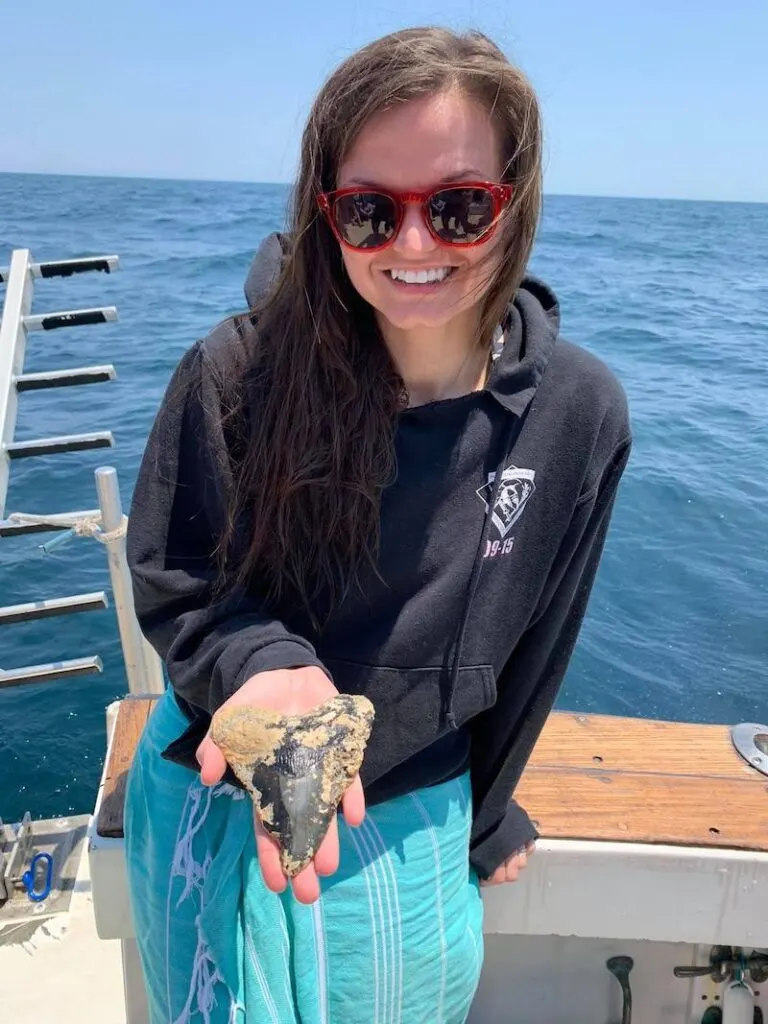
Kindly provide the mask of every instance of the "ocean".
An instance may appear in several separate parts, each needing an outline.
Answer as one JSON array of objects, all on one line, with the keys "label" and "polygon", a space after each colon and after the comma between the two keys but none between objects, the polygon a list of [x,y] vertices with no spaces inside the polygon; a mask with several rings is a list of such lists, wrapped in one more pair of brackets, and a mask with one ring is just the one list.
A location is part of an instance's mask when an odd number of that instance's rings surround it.
[{"label": "ocean", "polygon": [[[635,443],[587,617],[559,702],[561,709],[725,723],[768,720],[768,205],[546,196],[542,228],[530,269],[550,283],[562,302],[564,335],[596,353],[615,370],[629,394]],[[46,513],[96,507],[93,470],[104,463],[117,467],[126,509],[147,434],[171,371],[186,348],[220,319],[244,307],[243,282],[254,250],[265,234],[284,225],[286,186],[0,174],[0,265],[8,264],[13,247],[29,247],[37,260],[118,253],[122,269],[116,274],[36,282],[34,312],[115,304],[119,323],[30,334],[26,371],[114,362],[117,382],[21,396],[16,439],[103,429],[114,431],[115,449],[13,462],[7,510]],[[126,690],[113,609],[1,628],[0,668],[96,654],[104,661],[104,674],[0,691],[0,817],[14,821],[28,808],[35,817],[85,812],[92,806],[104,752],[104,707]],[[1,605],[110,588],[104,551],[94,540],[71,538],[41,551],[45,536],[0,540]]]}]

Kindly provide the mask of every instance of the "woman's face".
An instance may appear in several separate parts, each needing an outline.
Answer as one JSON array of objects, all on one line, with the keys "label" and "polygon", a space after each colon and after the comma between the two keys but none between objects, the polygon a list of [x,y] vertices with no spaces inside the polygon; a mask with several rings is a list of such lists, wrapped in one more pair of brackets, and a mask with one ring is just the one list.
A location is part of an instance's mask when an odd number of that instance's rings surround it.
[{"label": "woman's face", "polygon": [[[502,173],[497,139],[489,116],[479,104],[453,91],[402,104],[373,118],[362,131],[340,169],[336,188],[359,185],[376,186],[396,192],[426,191],[442,183],[457,181],[499,181]],[[476,306],[486,292],[502,254],[501,233],[498,229],[487,242],[466,248],[439,243],[427,229],[419,203],[407,203],[401,228],[393,244],[377,252],[356,251],[342,245],[342,255],[349,278],[360,295],[391,325],[402,330],[443,326]],[[408,284],[392,278],[391,270],[424,270],[450,268],[444,280],[428,284]]]}]

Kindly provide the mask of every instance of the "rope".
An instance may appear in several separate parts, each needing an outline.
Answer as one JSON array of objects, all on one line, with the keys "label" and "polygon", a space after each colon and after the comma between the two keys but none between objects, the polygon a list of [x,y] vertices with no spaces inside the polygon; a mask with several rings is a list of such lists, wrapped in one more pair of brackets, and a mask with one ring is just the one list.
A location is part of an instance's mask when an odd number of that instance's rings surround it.
[{"label": "rope", "polygon": [[85,536],[92,537],[105,544],[126,536],[128,523],[128,517],[123,515],[119,526],[111,531],[103,531],[101,527],[101,515],[87,516],[58,516],[54,518],[43,515],[20,513],[13,513],[8,517],[9,521],[23,525],[37,525],[55,527],[69,527],[69,533],[78,536]]},{"label": "rope", "polygon": [[8,517],[8,521],[25,525],[37,525],[66,528],[58,535],[44,543],[37,545],[33,553],[26,553],[18,557],[5,560],[0,559],[0,569],[9,568],[26,563],[37,557],[49,555],[58,547],[74,536],[94,538],[104,545],[127,535],[128,516],[123,515],[119,526],[111,531],[102,531],[101,526],[101,515],[59,517],[53,519],[44,515],[21,513],[13,513]]}]

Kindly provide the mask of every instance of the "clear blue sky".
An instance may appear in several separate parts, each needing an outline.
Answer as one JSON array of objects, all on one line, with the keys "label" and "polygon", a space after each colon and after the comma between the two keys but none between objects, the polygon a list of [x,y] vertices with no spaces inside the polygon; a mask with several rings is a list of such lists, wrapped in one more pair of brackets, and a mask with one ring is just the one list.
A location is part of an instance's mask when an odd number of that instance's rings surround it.
[{"label": "clear blue sky", "polygon": [[544,108],[547,149],[546,185],[548,192],[768,201],[768,2],[761,0],[529,0],[388,0],[206,0],[4,0],[0,24],[0,170],[287,182],[293,176],[301,127],[312,97],[326,75],[349,51],[386,32],[409,25],[435,23],[456,27],[476,26],[489,33],[532,78]]}]

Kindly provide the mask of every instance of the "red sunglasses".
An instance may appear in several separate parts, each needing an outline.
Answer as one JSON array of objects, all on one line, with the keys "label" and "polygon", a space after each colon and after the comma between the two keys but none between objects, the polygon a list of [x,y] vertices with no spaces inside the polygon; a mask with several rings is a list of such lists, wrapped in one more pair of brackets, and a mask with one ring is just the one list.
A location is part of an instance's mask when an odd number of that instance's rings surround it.
[{"label": "red sunglasses", "polygon": [[436,241],[445,245],[470,247],[487,241],[514,193],[511,185],[486,182],[463,182],[439,187],[426,192],[395,192],[387,190],[351,187],[318,194],[317,201],[339,242],[353,249],[370,251],[381,250],[393,243],[402,225],[406,203],[419,203],[427,229]]}]

